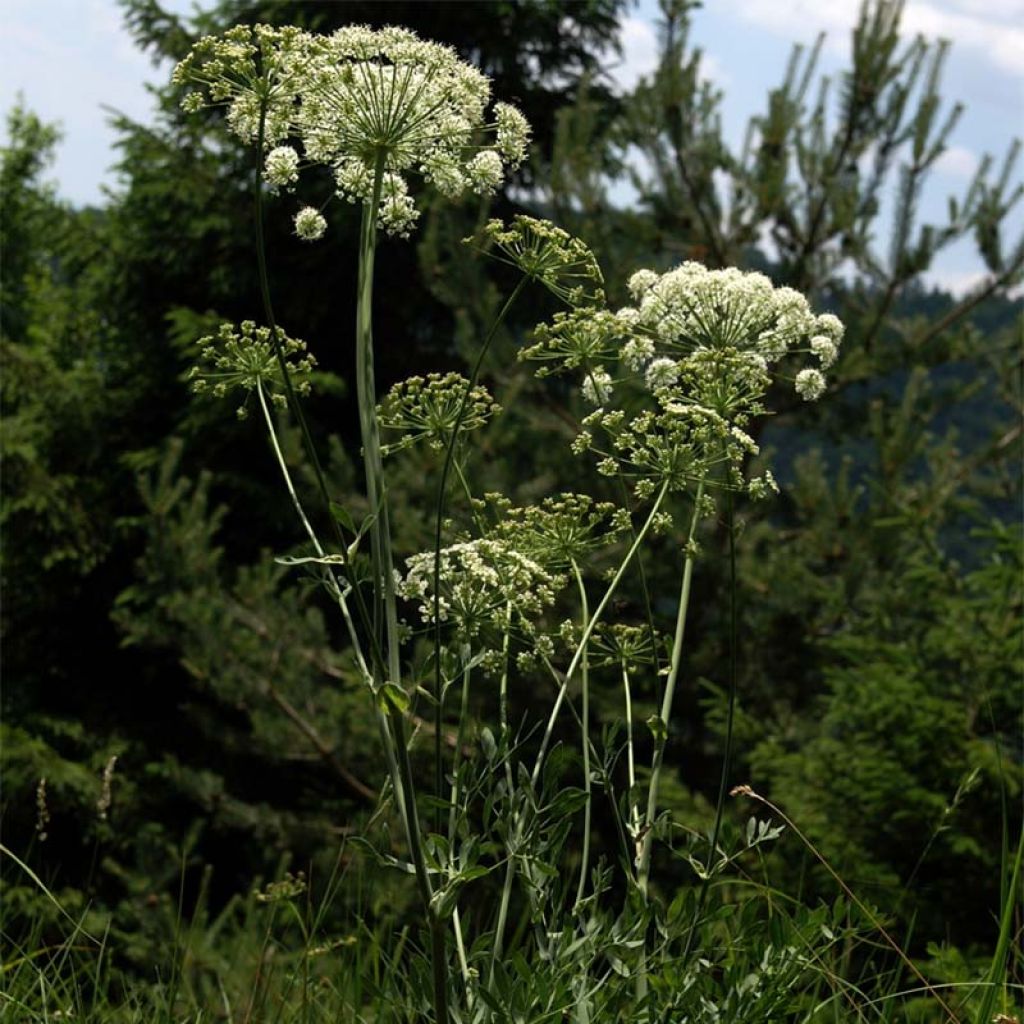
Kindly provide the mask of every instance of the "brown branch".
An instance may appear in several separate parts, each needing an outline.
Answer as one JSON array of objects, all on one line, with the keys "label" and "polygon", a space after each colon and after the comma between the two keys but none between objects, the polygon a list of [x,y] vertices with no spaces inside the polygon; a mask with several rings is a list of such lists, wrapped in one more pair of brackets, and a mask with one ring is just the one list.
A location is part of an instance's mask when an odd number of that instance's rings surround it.
[{"label": "brown branch", "polygon": [[346,784],[352,792],[371,803],[376,803],[378,794],[349,770],[338,758],[334,750],[325,742],[316,729],[269,681],[264,681],[264,689],[268,696],[310,742],[324,760]]},{"label": "brown branch", "polygon": [[937,322],[914,339],[913,345],[922,346],[972,311],[977,306],[1009,282],[1010,278],[1024,266],[1024,254],[1016,262],[1000,274],[994,275],[979,289],[966,297]]}]

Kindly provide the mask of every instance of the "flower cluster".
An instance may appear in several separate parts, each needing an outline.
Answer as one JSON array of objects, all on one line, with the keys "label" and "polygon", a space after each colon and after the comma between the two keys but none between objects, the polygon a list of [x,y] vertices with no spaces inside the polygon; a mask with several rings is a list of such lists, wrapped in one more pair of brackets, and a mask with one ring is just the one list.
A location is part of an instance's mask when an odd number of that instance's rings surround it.
[{"label": "flower cluster", "polygon": [[501,634],[513,621],[530,631],[534,620],[554,602],[556,592],[563,584],[563,578],[549,572],[537,562],[516,550],[511,544],[498,539],[484,538],[454,544],[441,549],[439,585],[435,577],[435,554],[431,550],[414,555],[407,560],[408,571],[405,577],[399,580],[397,591],[402,598],[418,602],[421,619],[426,624],[434,623],[434,590],[438,587],[439,620],[454,627],[457,639],[463,642],[475,641],[478,649],[486,649],[489,634]]},{"label": "flower cluster", "polygon": [[544,286],[569,306],[598,306],[604,302],[603,276],[593,252],[580,240],[548,221],[517,214],[507,227],[501,220],[490,220],[482,233],[502,255],[495,258],[518,268],[527,276]]},{"label": "flower cluster", "polygon": [[[298,153],[277,144],[294,134],[301,140],[307,162],[331,167],[338,196],[351,202],[376,205],[378,224],[391,234],[408,235],[419,214],[406,182],[410,173],[419,174],[449,199],[468,191],[488,195],[500,186],[508,169],[516,169],[526,157],[531,128],[516,107],[495,103],[489,123],[490,82],[484,74],[461,60],[452,48],[422,40],[414,32],[396,27],[347,26],[327,36],[259,25],[232,29],[222,37],[202,39],[175,71],[174,82],[201,87],[184,99],[186,108],[193,111],[208,102],[228,104],[228,125],[248,143],[258,138],[261,111],[265,112],[264,141],[269,149],[264,175],[273,186],[292,185],[298,172]],[[485,127],[494,131],[493,145],[480,147],[477,136]]]},{"label": "flower cluster", "polygon": [[520,351],[519,358],[546,363],[537,370],[537,376],[582,369],[589,375],[602,368],[602,364],[617,360],[627,331],[620,318],[607,310],[583,307],[556,313],[550,323],[538,325],[534,331],[534,344]]},{"label": "flower cluster", "polygon": [[175,85],[198,87],[185,96],[182,105],[187,112],[195,112],[207,105],[226,106],[228,127],[245,142],[252,143],[258,139],[262,109],[264,113],[264,145],[269,148],[286,139],[293,129],[295,104],[307,78],[310,67],[308,35],[295,27],[277,27],[237,25],[218,37],[209,36],[201,38],[174,70],[172,80]]},{"label": "flower cluster", "polygon": [[[807,400],[817,399],[826,388],[822,371],[834,363],[843,334],[843,324],[833,315],[814,316],[805,297],[789,287],[775,288],[764,274],[742,272],[736,269],[710,270],[695,262],[687,262],[660,276],[648,270],[638,271],[628,283],[637,305],[623,316],[647,342],[645,350],[651,356],[672,357],[684,363],[695,358],[714,362],[711,352],[729,357],[728,365],[718,362],[714,378],[718,383],[714,393],[703,394],[690,390],[689,395],[728,418],[751,411],[750,404],[758,401],[767,387],[773,367],[789,354],[804,353],[814,355],[820,367],[802,369],[795,377],[796,391]],[[646,361],[635,343],[622,357],[636,369]]]},{"label": "flower cluster", "polygon": [[385,454],[401,450],[423,440],[433,449],[444,450],[455,432],[463,433],[482,427],[492,415],[501,411],[484,386],[471,386],[467,379],[456,373],[441,374],[433,373],[425,377],[415,376],[394,385],[379,407],[378,412],[382,427],[406,432],[399,441],[386,447]]},{"label": "flower cluster", "polygon": [[[758,449],[744,429],[754,417],[766,413],[765,398],[783,360],[792,355],[806,354],[816,362],[787,377],[804,400],[816,400],[826,389],[824,371],[836,361],[844,325],[832,314],[815,315],[802,295],[790,288],[775,288],[764,274],[710,269],[689,261],[662,276],[645,269],[633,274],[628,286],[636,304],[613,313],[605,308],[578,306],[535,328],[533,342],[519,356],[541,363],[537,376],[569,371],[579,374],[582,399],[598,409],[587,417],[573,450],[599,453],[601,473],[633,477],[638,497],[650,496],[662,484],[676,491],[702,480],[735,489],[746,487],[753,497],[765,497],[777,489],[769,474],[745,486],[741,472],[743,462]],[[723,467],[712,482],[707,475],[714,467]]]},{"label": "flower cluster", "polygon": [[[719,464],[725,468],[724,485],[735,488],[743,486],[739,469],[746,457],[758,453],[758,445],[741,429],[707,407],[681,401],[666,389],[656,395],[656,407],[630,416],[623,410],[598,409],[583,420],[583,429],[572,444],[575,452],[591,451],[599,456],[598,472],[610,476],[620,475],[633,481],[637,498],[646,499],[662,484],[672,491],[681,491],[699,480],[706,479],[710,470]],[[597,429],[607,437],[611,447],[604,449],[595,439]]]},{"label": "flower cluster", "polygon": [[591,663],[593,668],[608,665],[630,669],[652,664],[657,661],[655,646],[655,640],[664,648],[669,642],[671,638],[656,634],[652,638],[652,631],[648,627],[615,623],[600,625],[593,635],[593,646],[596,656]]},{"label": "flower cluster", "polygon": [[559,571],[574,564],[582,565],[593,551],[614,541],[619,533],[629,528],[629,513],[608,502],[599,502],[585,494],[567,493],[545,498],[538,506],[515,507],[503,495],[492,493],[475,503],[478,512],[486,512],[496,521],[488,536],[501,540],[548,569]]},{"label": "flower cluster", "polygon": [[[270,328],[257,326],[253,321],[244,321],[237,326],[229,323],[222,324],[217,334],[199,339],[201,363],[193,367],[189,374],[192,390],[197,393],[208,392],[217,397],[223,397],[236,388],[248,393],[260,388],[279,406],[286,405],[281,366],[276,354]],[[308,394],[310,387],[309,377],[316,363],[315,357],[308,353],[304,342],[278,332],[278,338],[294,390],[301,395]],[[245,403],[238,409],[239,418],[246,418],[247,410]]]}]

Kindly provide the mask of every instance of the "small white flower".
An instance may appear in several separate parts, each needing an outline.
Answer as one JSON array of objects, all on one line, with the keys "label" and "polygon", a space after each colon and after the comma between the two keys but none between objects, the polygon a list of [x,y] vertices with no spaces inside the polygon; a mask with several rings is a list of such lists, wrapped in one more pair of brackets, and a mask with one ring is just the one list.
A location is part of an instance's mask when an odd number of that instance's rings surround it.
[{"label": "small white flower", "polygon": [[646,269],[641,269],[633,274],[629,279],[628,286],[630,292],[638,301],[658,280],[658,275],[653,271]]},{"label": "small white flower", "polygon": [[815,401],[825,392],[826,382],[822,373],[815,369],[803,369],[796,376],[795,389],[805,401]]},{"label": "small white flower", "polygon": [[408,237],[411,228],[419,216],[419,212],[409,194],[406,183],[402,176],[394,173],[386,173],[382,183],[382,194],[379,210],[380,223],[389,235],[401,237]]},{"label": "small white flower", "polygon": [[279,146],[270,151],[266,159],[264,175],[269,184],[278,187],[288,186],[298,180],[299,155],[291,146]]},{"label": "small white flower", "polygon": [[490,195],[494,193],[503,180],[504,172],[501,157],[494,150],[483,150],[470,160],[466,168],[466,172],[476,192],[483,195]]},{"label": "small white flower", "polygon": [[768,363],[765,357],[760,353],[753,351],[747,351],[745,354],[748,361],[755,369],[764,374],[768,374]]},{"label": "small white flower", "polygon": [[424,174],[434,185],[441,194],[450,199],[457,199],[463,193],[467,184],[466,177],[456,158],[448,153],[439,152],[431,157],[423,166]]},{"label": "small white flower", "polygon": [[838,354],[838,350],[836,345],[830,338],[823,335],[816,335],[810,339],[810,348],[812,353],[818,358],[823,369],[829,368],[835,361]]},{"label": "small white flower", "polygon": [[516,108],[506,103],[495,103],[494,111],[496,126],[497,146],[500,153],[513,168],[518,167],[525,158],[531,131],[529,124],[523,114]]},{"label": "small white flower", "polygon": [[841,320],[837,317],[831,314],[822,314],[816,318],[814,328],[818,332],[825,335],[829,338],[837,345],[841,342],[844,334],[844,326]]},{"label": "small white flower", "polygon": [[779,492],[778,486],[770,470],[766,470],[762,477],[753,478],[748,485],[748,492],[752,499],[757,500],[763,500]]},{"label": "small white flower", "polygon": [[295,234],[301,239],[311,241],[321,238],[325,233],[327,224],[325,219],[316,208],[307,205],[297,213],[294,219]]},{"label": "small white flower", "polygon": [[[629,340],[623,347],[621,353],[621,358],[624,364],[632,371],[639,371],[654,355],[654,344],[651,339],[644,337],[637,337]],[[628,311],[624,310],[616,314],[617,319],[622,320],[623,318],[620,314]],[[636,313],[635,309],[627,312]]]},{"label": "small white flower", "polygon": [[612,380],[609,374],[599,366],[586,375],[582,387],[583,396],[588,402],[594,405],[603,405],[610,400],[612,393]]},{"label": "small white flower", "polygon": [[679,373],[679,365],[674,359],[664,358],[655,359],[647,368],[644,380],[651,391],[661,387],[669,387],[677,380]]},{"label": "small white flower", "polygon": [[335,181],[339,198],[344,198],[353,203],[359,198],[365,200],[372,196],[373,182],[373,173],[362,160],[350,157],[342,158],[335,166],[334,171]]}]

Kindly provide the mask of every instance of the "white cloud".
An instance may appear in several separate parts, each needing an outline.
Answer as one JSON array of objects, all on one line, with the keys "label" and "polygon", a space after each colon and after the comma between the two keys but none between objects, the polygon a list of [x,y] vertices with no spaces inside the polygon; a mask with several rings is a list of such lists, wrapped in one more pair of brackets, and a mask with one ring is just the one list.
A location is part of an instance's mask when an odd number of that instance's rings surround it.
[{"label": "white cloud", "polygon": [[701,78],[719,88],[725,88],[731,84],[733,78],[725,69],[723,62],[713,55],[703,51],[701,58]]},{"label": "white cloud", "polygon": [[931,3],[911,3],[906,9],[902,25],[905,33],[922,33],[929,38],[948,38],[957,48],[973,50],[975,56],[982,56],[991,61],[1003,71],[1016,76],[1024,75],[1024,29],[1020,20],[1015,24],[1003,22],[991,17],[987,11],[983,14],[966,14],[948,10]]},{"label": "white cloud", "polygon": [[[641,78],[652,76],[658,66],[659,54],[659,43],[654,25],[651,21],[640,17],[627,17],[620,22],[621,61],[609,68],[610,75],[620,93],[626,93],[633,89]],[[705,52],[701,55],[700,78],[722,89],[730,83],[731,78],[721,61],[714,55]]]},{"label": "white cloud", "polygon": [[948,5],[953,7],[968,15],[991,18],[1009,22],[1024,23],[1024,2],[1020,0],[948,0]]},{"label": "white cloud", "polygon": [[820,31],[828,32],[826,46],[834,52],[845,52],[848,46],[847,34],[855,23],[860,9],[860,0],[832,0],[824,4],[798,0],[786,3],[775,0],[725,0],[721,5],[722,13],[731,13],[741,20],[752,23],[777,36],[810,44]]},{"label": "white cloud", "polygon": [[[906,37],[921,33],[931,39],[948,38],[959,51],[968,49],[976,57],[983,57],[1010,75],[1024,75],[1024,3],[1013,0],[910,0],[904,11],[900,29]],[[849,44],[847,34],[857,20],[861,0],[832,0],[824,5],[801,0],[785,3],[774,0],[723,0],[722,9],[775,35],[810,42],[818,31],[828,32],[826,46],[832,52],[847,52]]]},{"label": "white cloud", "polygon": [[923,283],[929,287],[940,288],[959,298],[964,297],[990,278],[990,275],[983,271],[975,271],[944,269],[932,269],[922,275]]},{"label": "white cloud", "polygon": [[657,67],[658,59],[658,40],[654,29],[650,22],[637,17],[627,17],[620,23],[620,41],[622,48],[622,61],[610,70],[611,77],[621,92],[629,92],[642,77],[651,75]]},{"label": "white cloud", "polygon": [[978,158],[973,152],[962,146],[950,146],[935,163],[935,169],[952,177],[965,180],[972,178],[978,167],[979,162]]}]

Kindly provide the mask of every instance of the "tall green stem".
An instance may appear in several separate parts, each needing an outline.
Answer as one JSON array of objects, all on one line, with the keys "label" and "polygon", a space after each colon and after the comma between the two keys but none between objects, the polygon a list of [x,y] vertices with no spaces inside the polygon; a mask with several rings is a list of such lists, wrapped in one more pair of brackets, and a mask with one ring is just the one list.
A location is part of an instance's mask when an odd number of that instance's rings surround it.
[{"label": "tall green stem", "polygon": [[[267,103],[265,97],[261,102],[257,135],[256,156],[257,161],[254,188],[256,235],[257,269],[264,312],[289,405],[300,428],[307,454],[310,460],[325,509],[329,512],[331,503],[324,476],[310,432],[293,384],[281,342],[271,299],[265,237],[263,191],[261,177],[266,127]],[[350,566],[346,563],[342,568],[348,576],[358,615],[369,633],[369,617],[360,591],[351,578]],[[382,661],[380,648],[375,635],[370,635],[370,656],[375,665]],[[338,521],[331,515],[339,550],[345,553],[346,544]],[[334,591],[342,594],[342,588],[333,570],[327,569]]]},{"label": "tall green stem", "polygon": [[372,200],[363,205],[361,222],[356,325],[356,359],[357,393],[367,492],[372,520],[370,532],[374,579],[374,608],[373,623],[376,637],[386,653],[386,669],[389,681],[398,683],[401,676],[398,621],[390,537],[390,524],[376,407],[372,322],[373,289],[378,209],[381,197],[385,158],[383,153],[377,157]]},{"label": "tall green stem", "polygon": [[[458,409],[454,426],[447,445],[436,500],[434,548],[434,581],[433,613],[434,629],[435,715],[434,725],[435,795],[440,802],[444,793],[444,781],[442,743],[444,702],[441,657],[440,570],[442,539],[447,483],[454,461],[454,453],[460,429],[468,408],[473,389],[477,384],[484,360],[498,331],[529,279],[523,276],[509,296],[489,330],[477,355]],[[437,827],[440,832],[440,803],[437,812]]]},{"label": "tall green stem", "polygon": [[[638,887],[646,902],[648,894],[654,823],[656,816],[660,779],[671,716],[671,710],[681,662],[695,556],[695,534],[700,517],[704,486],[703,476],[698,483],[694,499],[694,506],[686,544],[686,554],[669,669],[655,739],[646,813],[644,820],[637,873]],[[647,980],[646,959],[641,962],[637,977],[637,991],[638,1001],[645,999],[647,994]]]},{"label": "tall green stem", "polygon": [[[585,798],[583,843],[580,872],[576,898],[577,907],[582,901],[584,894],[589,863],[592,815],[592,799],[589,730],[589,662],[587,645],[583,644],[581,666],[582,694],[582,719],[581,724]],[[585,627],[589,622],[589,614],[586,590],[583,579],[578,566],[574,562],[572,566],[580,597],[582,621]]]},{"label": "tall green stem", "polygon": [[625,710],[627,754],[627,771],[629,818],[629,826],[630,834],[635,844],[638,838],[640,825],[639,811],[636,805],[634,795],[636,783],[633,730],[632,704],[630,678],[627,663],[624,657],[621,663]]},{"label": "tall green stem", "polygon": [[[373,569],[373,628],[375,641],[385,648],[386,665],[375,662],[375,682],[401,684],[400,646],[388,507],[376,407],[376,393],[373,352],[372,310],[377,221],[386,159],[383,152],[377,156],[371,202],[363,204],[361,220],[356,321],[356,365],[357,391],[367,493],[372,517],[370,532]],[[431,905],[433,893],[423,848],[403,712],[392,705],[380,725],[394,785],[404,823],[421,899],[430,931],[435,1014],[438,1024],[448,1024],[447,963],[445,927]]]},{"label": "tall green stem", "polygon": [[710,887],[724,814],[724,807],[731,767],[737,686],[738,633],[736,552],[735,543],[735,500],[732,490],[726,490],[726,524],[728,535],[730,598],[729,688],[723,761],[717,798],[716,815],[712,831],[708,864],[700,888],[682,958],[685,963],[691,951],[697,935],[699,920]]},{"label": "tall green stem", "polygon": [[537,784],[559,712],[567,694],[568,688],[594,630],[600,621],[605,609],[615,593],[633,559],[654,522],[667,494],[668,482],[661,487],[645,522],[636,535],[622,562],[609,584],[593,615],[587,623],[558,693],[549,718],[531,776],[532,785]]},{"label": "tall green stem", "polygon": [[697,487],[694,502],[694,509],[687,540],[686,553],[669,670],[660,712],[660,720],[655,738],[646,814],[643,824],[646,830],[643,838],[638,869],[638,884],[642,893],[647,896],[653,840],[653,825],[655,820],[661,775],[674,695],[680,668],[695,557],[694,552],[694,543],[697,525],[699,521],[705,480],[701,479]]},{"label": "tall green stem", "polygon": [[[499,728],[502,746],[507,798],[510,802],[514,791],[513,775],[511,769],[508,718],[508,684],[512,613],[512,603],[508,600],[506,607],[502,654],[502,674],[499,687]],[[495,964],[502,955],[507,918],[515,867],[513,850],[509,849],[492,949],[488,985],[493,983]]]}]

